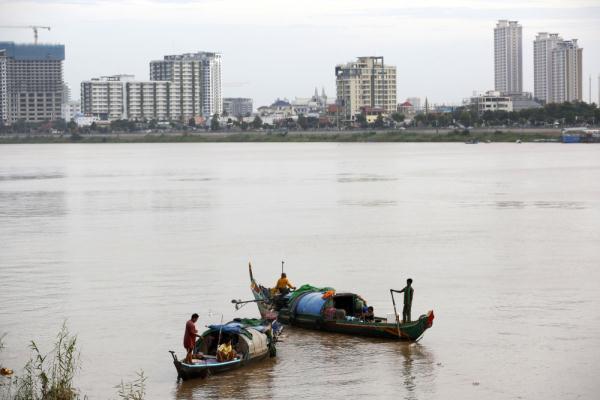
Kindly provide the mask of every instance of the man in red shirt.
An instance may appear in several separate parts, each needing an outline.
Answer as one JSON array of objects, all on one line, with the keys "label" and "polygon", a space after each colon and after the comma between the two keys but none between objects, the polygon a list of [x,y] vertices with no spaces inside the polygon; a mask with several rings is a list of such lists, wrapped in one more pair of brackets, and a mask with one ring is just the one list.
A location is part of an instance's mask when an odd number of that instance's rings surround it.
[{"label": "man in red shirt", "polygon": [[192,362],[194,347],[195,347],[196,337],[200,337],[196,328],[195,324],[199,317],[195,312],[191,317],[191,319],[186,322],[186,326],[185,331],[183,343],[185,350],[186,348],[187,354],[184,362],[191,364]]}]

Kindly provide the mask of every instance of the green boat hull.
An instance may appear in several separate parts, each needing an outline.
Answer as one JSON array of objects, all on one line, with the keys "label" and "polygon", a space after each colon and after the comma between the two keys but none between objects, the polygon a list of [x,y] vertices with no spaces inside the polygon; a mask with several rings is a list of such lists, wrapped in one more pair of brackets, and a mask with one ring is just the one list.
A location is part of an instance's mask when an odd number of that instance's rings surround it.
[{"label": "green boat hull", "polygon": [[364,321],[355,319],[333,320],[326,319],[323,315],[310,315],[299,313],[291,313],[287,306],[275,311],[273,300],[266,295],[264,289],[254,280],[250,266],[251,289],[261,315],[262,319],[276,319],[282,323],[307,329],[361,336],[408,341],[415,341],[422,337],[426,330],[432,327],[434,316],[433,311],[429,311],[425,314],[420,316],[417,320],[405,323],[390,323],[383,319],[378,318],[379,322]]}]

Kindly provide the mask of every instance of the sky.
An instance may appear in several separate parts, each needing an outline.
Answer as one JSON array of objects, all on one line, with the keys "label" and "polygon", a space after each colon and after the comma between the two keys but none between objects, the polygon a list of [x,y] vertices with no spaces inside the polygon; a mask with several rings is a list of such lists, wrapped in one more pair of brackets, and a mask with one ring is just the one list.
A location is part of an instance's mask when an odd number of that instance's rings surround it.
[{"label": "sky", "polygon": [[[272,103],[277,98],[311,97],[316,87],[323,88],[330,98],[335,96],[335,65],[351,61],[359,56],[384,56],[385,63],[397,66],[397,91],[399,103],[408,97],[428,97],[430,102],[457,104],[474,93],[493,89],[493,29],[498,19],[518,20],[523,26],[524,90],[533,92],[533,41],[537,32],[559,33],[564,39],[577,38],[583,50],[584,100],[588,100],[588,79],[592,75],[592,101],[597,102],[600,71],[600,0],[410,0],[195,0],[0,0],[0,25],[43,25],[51,27],[51,31],[40,30],[40,43],[60,43],[66,45],[65,80],[71,88],[73,98],[78,99],[81,81],[100,76],[118,74],[133,74],[140,80],[149,80],[149,62],[165,55],[201,51],[216,51],[222,54],[223,97],[253,97],[255,107]],[[0,29],[0,41],[33,42],[32,29]]]}]

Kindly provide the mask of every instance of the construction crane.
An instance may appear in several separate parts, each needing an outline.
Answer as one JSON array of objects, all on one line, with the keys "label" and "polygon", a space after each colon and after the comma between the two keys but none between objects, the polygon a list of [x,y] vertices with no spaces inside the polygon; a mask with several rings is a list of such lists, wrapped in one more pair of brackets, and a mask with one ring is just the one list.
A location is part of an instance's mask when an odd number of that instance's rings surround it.
[{"label": "construction crane", "polygon": [[26,29],[33,29],[34,35],[34,43],[37,44],[38,42],[38,29],[45,29],[49,31],[51,30],[51,27],[45,26],[29,25],[31,26],[0,26],[0,28],[5,28]]}]

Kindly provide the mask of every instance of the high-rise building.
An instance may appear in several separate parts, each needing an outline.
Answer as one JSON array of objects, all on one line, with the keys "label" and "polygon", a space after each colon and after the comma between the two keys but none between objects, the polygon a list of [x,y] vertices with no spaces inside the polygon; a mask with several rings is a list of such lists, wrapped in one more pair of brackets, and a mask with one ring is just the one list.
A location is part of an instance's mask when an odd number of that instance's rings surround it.
[{"label": "high-rise building", "polygon": [[39,122],[61,118],[61,109],[63,102],[63,61],[65,57],[65,50],[64,45],[32,44],[17,44],[13,42],[0,42],[0,123],[11,124],[20,120],[31,122]]},{"label": "high-rise building", "polygon": [[396,67],[391,65],[384,65],[384,57],[360,57],[355,61],[335,66],[337,103],[341,107],[345,120],[353,120],[356,115],[360,113],[363,108],[379,109],[386,114],[393,114],[396,110]]},{"label": "high-rise building", "polygon": [[220,53],[204,52],[165,56],[163,60],[150,61],[150,80],[155,81],[171,81],[169,99],[171,103],[172,119],[186,120],[197,116],[210,117],[216,113],[222,114],[221,77],[221,57]]},{"label": "high-rise building", "polygon": [[226,112],[229,116],[236,117],[243,117],[252,114],[253,110],[253,103],[252,99],[248,98],[223,98],[223,112]]},{"label": "high-rise building", "polygon": [[547,103],[561,103],[567,101],[583,101],[582,82],[582,48],[578,47],[577,39],[564,41],[557,33],[551,34],[542,31],[536,37],[534,44],[534,96]]},{"label": "high-rise building", "polygon": [[170,81],[131,81],[125,83],[125,107],[127,118],[131,120],[148,120],[167,121],[172,119],[172,114],[179,115],[180,109],[171,107],[178,105],[170,101],[170,94],[174,83]]},{"label": "high-rise building", "polygon": [[517,21],[499,20],[494,30],[494,62],[495,90],[504,93],[522,93],[523,72],[522,63],[522,27]]},{"label": "high-rise building", "polygon": [[95,78],[81,83],[81,112],[87,116],[97,118],[100,120],[117,120],[126,118],[125,99],[125,82],[134,78],[133,75],[115,75],[113,76],[104,76],[99,78]]}]

